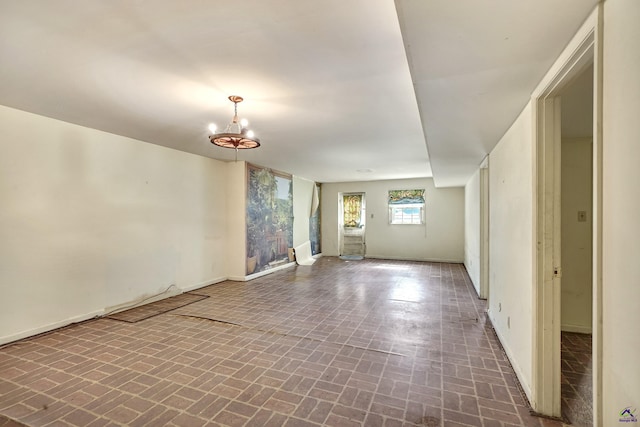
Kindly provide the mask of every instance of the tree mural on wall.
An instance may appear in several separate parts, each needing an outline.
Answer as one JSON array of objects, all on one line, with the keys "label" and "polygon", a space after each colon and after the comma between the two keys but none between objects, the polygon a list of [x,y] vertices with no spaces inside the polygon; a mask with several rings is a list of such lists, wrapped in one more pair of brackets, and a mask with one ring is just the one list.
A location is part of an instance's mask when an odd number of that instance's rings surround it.
[{"label": "tree mural on wall", "polygon": [[[315,255],[321,252],[321,227],[320,208],[318,207],[310,218],[309,223],[309,233],[312,255]],[[319,200],[321,197],[321,187],[319,184],[315,184],[318,198]]]},{"label": "tree mural on wall", "polygon": [[288,258],[288,248],[292,246],[293,238],[293,204],[292,181],[291,176],[253,165],[248,165],[247,224],[247,274],[262,271],[287,262]]}]

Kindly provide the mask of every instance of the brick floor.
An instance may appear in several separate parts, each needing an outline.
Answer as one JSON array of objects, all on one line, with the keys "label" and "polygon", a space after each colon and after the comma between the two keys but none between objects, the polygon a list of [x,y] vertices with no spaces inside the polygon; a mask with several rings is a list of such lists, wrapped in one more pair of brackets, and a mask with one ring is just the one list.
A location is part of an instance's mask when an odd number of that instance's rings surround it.
[{"label": "brick floor", "polygon": [[517,386],[517,380],[484,314],[485,302],[477,299],[462,265],[378,260],[346,261],[325,256],[312,266],[291,268],[247,282],[224,282],[197,290],[210,298],[132,324],[106,318],[96,319],[0,347],[0,415],[30,426],[322,426],[562,426],[560,422],[531,417]]},{"label": "brick floor", "polygon": [[561,363],[562,380],[561,384],[562,404],[563,415],[575,426],[584,427],[593,425],[592,396],[592,336],[588,334],[562,332],[561,357]]}]

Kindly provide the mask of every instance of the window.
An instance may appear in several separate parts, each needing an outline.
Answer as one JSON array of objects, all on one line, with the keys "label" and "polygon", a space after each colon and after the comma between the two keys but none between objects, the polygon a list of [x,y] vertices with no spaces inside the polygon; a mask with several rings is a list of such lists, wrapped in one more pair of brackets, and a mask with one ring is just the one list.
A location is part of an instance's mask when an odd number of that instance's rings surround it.
[{"label": "window", "polygon": [[393,190],[389,191],[389,223],[402,225],[411,224],[424,224],[424,211],[425,203],[424,194],[425,190]]},{"label": "window", "polygon": [[361,227],[362,225],[361,221],[362,205],[362,194],[352,194],[348,195],[343,195],[343,215],[344,225],[347,227]]}]

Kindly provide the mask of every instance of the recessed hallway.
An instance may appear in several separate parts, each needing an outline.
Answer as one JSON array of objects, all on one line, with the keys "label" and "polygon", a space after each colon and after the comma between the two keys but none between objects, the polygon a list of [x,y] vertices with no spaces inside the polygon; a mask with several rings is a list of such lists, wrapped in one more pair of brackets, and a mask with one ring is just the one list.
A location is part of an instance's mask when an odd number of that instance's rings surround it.
[{"label": "recessed hallway", "polygon": [[532,417],[520,394],[514,374],[484,314],[485,302],[477,299],[462,264],[448,264],[371,260],[348,262],[325,256],[310,267],[291,268],[247,282],[225,282],[197,290],[210,298],[132,324],[103,317],[14,343],[0,349],[0,414],[31,426],[115,426],[170,425],[179,426],[463,426],[561,426],[558,422]]}]

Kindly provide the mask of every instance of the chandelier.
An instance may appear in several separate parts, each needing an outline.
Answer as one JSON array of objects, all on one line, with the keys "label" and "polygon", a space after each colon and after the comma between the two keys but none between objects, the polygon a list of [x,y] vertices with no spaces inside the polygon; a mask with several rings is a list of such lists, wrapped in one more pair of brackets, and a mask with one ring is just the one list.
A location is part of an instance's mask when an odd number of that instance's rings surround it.
[{"label": "chandelier", "polygon": [[254,136],[253,131],[247,129],[248,121],[245,119],[239,120],[237,112],[237,107],[238,103],[243,101],[242,96],[229,96],[228,99],[234,103],[234,115],[231,122],[225,128],[222,132],[217,133],[217,128],[215,124],[210,124],[209,128],[212,133],[209,137],[211,143],[224,148],[231,148],[236,150],[236,161],[238,149],[250,149],[260,147],[260,140]]}]

